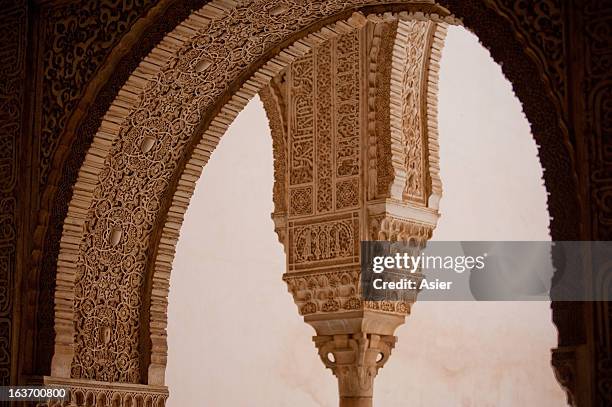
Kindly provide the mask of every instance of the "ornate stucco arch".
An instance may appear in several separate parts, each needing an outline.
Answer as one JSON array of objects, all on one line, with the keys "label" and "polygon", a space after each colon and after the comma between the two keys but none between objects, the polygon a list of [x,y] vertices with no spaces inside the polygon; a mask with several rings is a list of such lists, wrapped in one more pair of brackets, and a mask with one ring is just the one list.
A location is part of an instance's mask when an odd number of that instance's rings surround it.
[{"label": "ornate stucco arch", "polygon": [[[250,99],[289,64],[306,53],[329,35],[324,25],[356,23],[349,17],[355,12],[409,11],[407,19],[428,17],[436,21],[456,22],[444,8],[428,2],[390,4],[374,1],[307,3],[300,6],[275,2],[255,2],[248,5],[238,5],[231,1],[214,1],[193,14],[163,39],[132,74],[107,112],[82,165],[64,225],[57,270],[55,331],[57,335],[51,375],[56,378],[95,379],[110,382],[162,384],[165,361],[165,314],[168,283],[174,250],[183,216],[201,170],[226,128]],[[132,367],[87,371],[92,357],[107,360],[112,356],[96,349],[96,343],[110,343],[119,321],[129,341],[127,359],[117,360]],[[117,292],[125,297],[118,308],[103,307],[89,319],[84,316],[92,308],[90,271],[96,275],[97,296],[105,297],[112,305]],[[432,174],[430,194],[424,196],[423,204],[437,205],[440,181]],[[403,184],[396,176],[394,193],[404,191]],[[122,278],[120,286],[107,277],[113,274]],[[148,326],[138,326],[143,317],[149,321]],[[435,83],[428,91],[435,93]],[[91,331],[94,322],[99,324]]]}]

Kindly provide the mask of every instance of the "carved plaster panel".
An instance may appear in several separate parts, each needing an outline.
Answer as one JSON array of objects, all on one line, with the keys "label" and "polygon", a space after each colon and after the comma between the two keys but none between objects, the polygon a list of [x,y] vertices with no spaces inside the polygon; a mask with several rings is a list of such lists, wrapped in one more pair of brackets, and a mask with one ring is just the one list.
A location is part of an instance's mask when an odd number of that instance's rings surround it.
[{"label": "carved plaster panel", "polygon": [[96,0],[84,2],[72,2],[56,6],[44,7],[42,19],[44,23],[43,32],[44,47],[43,56],[44,75],[46,86],[42,86],[40,154],[40,182],[43,186],[47,181],[53,157],[59,142],[62,131],[66,129],[70,115],[74,112],[88,85],[114,46],[140,17],[155,4],[156,0],[138,0],[127,2],[116,0]]},{"label": "carved plaster panel", "polygon": [[[356,28],[349,28],[317,46],[280,73],[262,93],[275,145],[287,144],[288,161],[282,150],[275,149],[275,193],[282,193],[290,208],[274,212],[275,228],[287,254],[287,272],[284,277],[301,314],[308,317],[343,318],[342,314],[358,310],[406,316],[415,298],[391,298],[381,302],[363,301],[360,284],[359,245],[360,240],[399,240],[417,242],[421,247],[430,238],[437,219],[437,206],[429,207],[429,195],[435,190],[438,198],[441,192],[438,171],[436,119],[437,65],[446,28],[445,24],[424,19],[405,19],[389,14],[384,16],[355,17]],[[393,183],[400,185],[398,201],[390,199],[389,187]],[[361,186],[362,179],[368,179],[367,197]],[[367,141],[368,153],[362,156],[362,145]],[[281,117],[289,126],[283,127]]]},{"label": "carved plaster panel", "polygon": [[53,387],[68,389],[70,394],[69,400],[63,401],[59,401],[55,400],[47,402],[38,403],[35,407],[164,407],[168,398],[168,389],[162,386],[140,385],[128,385],[121,383],[107,383],[96,381],[63,379],[59,379],[45,376],[42,380],[46,387],[55,388]]}]

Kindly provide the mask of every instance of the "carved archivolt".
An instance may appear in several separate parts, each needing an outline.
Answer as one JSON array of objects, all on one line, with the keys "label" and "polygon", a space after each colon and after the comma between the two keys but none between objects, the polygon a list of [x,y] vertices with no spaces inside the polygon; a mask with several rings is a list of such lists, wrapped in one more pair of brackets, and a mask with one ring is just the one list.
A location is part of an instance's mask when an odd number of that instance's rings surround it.
[{"label": "carved archivolt", "polygon": [[[212,2],[179,26],[144,60],[125,85],[105,117],[85,160],[69,209],[60,248],[56,295],[56,345],[52,368],[53,376],[131,383],[144,382],[142,361],[148,359],[141,351],[150,347],[149,383],[162,384],[166,350],[165,336],[167,291],[172,259],[183,215],[197,179],[212,150],[229,124],[250,98],[291,62],[306,55],[313,46],[363,24],[363,16],[358,16],[298,41],[263,66],[229,98],[225,100],[230,84],[239,83],[252,66],[265,58],[266,52],[290,36],[330,15],[366,4],[376,4],[365,0],[345,2],[307,2],[301,5],[257,0],[245,5],[222,1]],[[358,51],[356,38],[349,35],[338,40],[336,46],[342,50],[342,58],[331,62],[324,52],[317,54],[317,66],[326,69],[335,63],[342,79],[332,101],[339,113],[335,128],[339,135],[330,147],[324,142],[315,144],[304,133],[302,143],[289,152],[287,165],[297,170],[287,181],[295,207],[295,215],[355,208],[360,192],[360,151],[355,143],[359,136],[353,122],[364,106],[354,104],[353,98],[361,70],[354,62]],[[301,128],[314,119],[317,109],[324,114],[325,106],[314,106],[307,96],[308,87],[324,89],[324,83],[308,82],[308,71],[296,66],[290,74],[302,79],[303,96],[289,102],[290,107],[300,112]],[[145,307],[149,310],[150,344],[141,342],[141,316]],[[321,173],[313,172],[312,162],[315,156],[336,164],[330,168],[322,167]],[[148,259],[154,253],[151,291],[146,290]],[[332,183],[319,182],[314,190],[317,177],[322,180],[330,169],[336,180]],[[153,231],[161,229],[161,240],[157,247],[151,247]],[[203,134],[195,133],[202,122],[208,123]],[[201,140],[189,154],[189,148],[196,136]],[[216,117],[209,116],[216,106],[222,107]],[[322,127],[318,129],[323,139],[327,129]]]},{"label": "carved archivolt", "polygon": [[19,250],[18,240],[20,233],[20,209],[19,198],[24,185],[19,181],[20,161],[24,154],[21,149],[25,147],[25,117],[26,101],[27,55],[28,43],[27,38],[29,15],[26,1],[14,1],[3,5],[3,11],[0,17],[0,53],[3,57],[0,69],[0,138],[0,330],[2,339],[0,345],[0,385],[9,385],[15,376],[13,367],[17,364],[11,356],[16,348],[13,338],[13,333],[19,325],[13,323],[14,307],[16,297],[19,268],[18,254]]},{"label": "carved archivolt", "polygon": [[447,26],[440,24],[436,24],[426,20],[399,21],[393,51],[396,57],[391,76],[391,113],[391,151],[401,151],[401,158],[393,161],[394,178],[389,193],[391,197],[401,200],[405,199],[416,204],[428,206],[429,202],[436,208],[442,191],[439,175],[439,165],[437,125],[437,88],[440,57]]}]

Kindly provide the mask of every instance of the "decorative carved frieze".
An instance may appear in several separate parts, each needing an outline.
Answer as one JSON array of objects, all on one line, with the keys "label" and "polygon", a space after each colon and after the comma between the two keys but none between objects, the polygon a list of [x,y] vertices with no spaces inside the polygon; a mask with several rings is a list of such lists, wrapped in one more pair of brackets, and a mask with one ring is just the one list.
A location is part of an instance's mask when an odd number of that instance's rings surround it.
[{"label": "decorative carved frieze", "polygon": [[354,268],[329,270],[316,273],[291,273],[285,274],[284,279],[301,315],[332,312],[357,310],[362,308],[362,302],[360,284],[360,273]]},{"label": "decorative carved frieze", "polygon": [[408,242],[413,243],[418,247],[424,247],[426,243],[431,237],[435,226],[430,224],[424,224],[417,221],[395,217],[388,214],[370,216],[369,229],[369,240],[376,240],[398,242]]},{"label": "decorative carved frieze", "polygon": [[168,398],[168,389],[162,386],[142,385],[132,385],[121,383],[68,379],[61,379],[49,377],[44,377],[43,382],[46,387],[54,387],[67,389],[69,393],[69,398],[65,401],[61,401],[55,400],[43,403],[38,403],[36,407],[150,407],[164,407]]},{"label": "decorative carved frieze", "polygon": [[289,243],[288,265],[290,270],[297,270],[307,268],[327,266],[342,264],[358,264],[360,234],[358,214],[354,212],[329,219],[316,219],[312,221],[289,221],[288,225]]}]

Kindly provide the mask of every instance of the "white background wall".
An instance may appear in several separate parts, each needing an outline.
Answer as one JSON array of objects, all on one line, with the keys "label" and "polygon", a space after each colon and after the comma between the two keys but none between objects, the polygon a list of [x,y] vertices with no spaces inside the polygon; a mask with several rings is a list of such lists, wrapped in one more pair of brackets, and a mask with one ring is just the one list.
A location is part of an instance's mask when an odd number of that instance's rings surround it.
[{"label": "white background wall", "polygon": [[[169,350],[167,381],[171,391],[169,407],[196,406],[248,407],[255,406],[337,406],[336,378],[321,365],[311,338],[315,331],[303,323],[281,277],[284,270],[284,252],[276,237],[270,217],[273,173],[271,139],[261,101],[255,99],[246,107],[224,137],[200,179],[182,229],[171,281],[169,316]],[[503,74],[474,36],[460,28],[450,28],[442,61],[439,106],[441,160],[444,195],[440,210],[442,216],[433,238],[439,240],[548,240],[548,216],[536,148],[520,106]],[[396,331],[400,339],[389,361],[376,380],[375,405],[382,407],[405,406],[416,407],[565,406],[565,398],[550,369],[550,349],[555,346],[556,332],[551,320],[550,303],[445,303],[417,302],[406,324]]]}]

